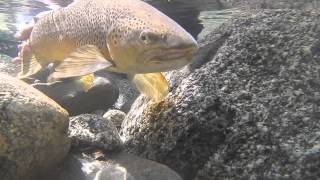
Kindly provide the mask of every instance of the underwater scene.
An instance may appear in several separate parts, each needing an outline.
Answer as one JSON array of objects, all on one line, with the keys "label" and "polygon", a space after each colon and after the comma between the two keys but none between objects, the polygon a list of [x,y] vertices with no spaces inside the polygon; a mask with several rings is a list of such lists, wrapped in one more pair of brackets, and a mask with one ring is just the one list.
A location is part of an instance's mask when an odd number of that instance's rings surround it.
[{"label": "underwater scene", "polygon": [[0,180],[205,180],[272,179],[276,180],[293,179],[320,179],[320,0],[0,0]]}]

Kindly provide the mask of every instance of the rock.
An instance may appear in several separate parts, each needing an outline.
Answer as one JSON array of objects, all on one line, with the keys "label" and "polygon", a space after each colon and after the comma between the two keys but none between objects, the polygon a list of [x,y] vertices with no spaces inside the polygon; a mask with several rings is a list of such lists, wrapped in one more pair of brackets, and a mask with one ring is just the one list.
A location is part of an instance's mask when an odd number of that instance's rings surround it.
[{"label": "rock", "polygon": [[94,111],[90,114],[94,114],[99,116],[103,116],[105,114],[105,110],[99,109],[98,109]]},{"label": "rock", "polygon": [[4,180],[29,180],[42,173],[49,170],[62,161],[69,151],[70,141],[67,135],[68,121],[68,113],[52,100],[37,90],[23,82],[4,74],[0,74],[0,177]]},{"label": "rock", "polygon": [[200,51],[192,64],[184,69],[166,74],[170,84],[170,92],[166,100],[155,105],[141,96],[136,100],[122,125],[121,135],[124,140],[127,151],[167,165],[178,172],[185,180],[224,179],[318,179],[320,175],[319,171],[320,155],[318,149],[320,132],[318,126],[320,107],[320,56],[318,51],[320,43],[320,14],[316,11],[284,10],[250,10],[250,12],[243,12],[233,19],[213,31],[205,39],[199,40],[201,46]]},{"label": "rock", "polygon": [[118,165],[111,165],[111,166],[104,168],[98,172],[96,176],[95,175],[95,180],[117,180],[121,179],[130,180],[136,180],[135,177],[134,179],[130,173],[128,174],[126,169]]},{"label": "rock", "polygon": [[122,74],[104,71],[99,71],[101,72],[97,72],[97,76],[103,77],[109,79],[118,87],[119,91],[119,97],[113,106],[116,109],[118,109],[124,112],[128,112],[130,109],[134,101],[139,95],[140,94],[134,84],[129,80],[128,80],[126,75]]},{"label": "rock", "polygon": [[320,8],[320,3],[314,0],[220,0],[224,7],[245,7],[254,8],[273,9],[307,9],[311,9]]},{"label": "rock", "polygon": [[111,169],[117,169],[116,174],[121,176],[122,172],[127,172],[129,176],[128,180],[155,180],[182,180],[182,178],[175,172],[166,166],[153,161],[148,160],[129,154],[123,153],[115,154],[108,158],[104,165],[109,165],[106,167],[99,171],[96,176],[97,180],[105,180],[100,177],[106,177],[110,176],[109,173]]},{"label": "rock", "polygon": [[200,20],[203,27],[202,31],[197,35],[197,39],[203,39],[211,33],[213,29],[217,28],[231,18],[235,16],[238,16],[236,15],[242,11],[236,8],[232,8],[234,9],[213,10],[205,11],[201,11],[199,15],[199,20]]},{"label": "rock", "polygon": [[69,135],[72,139],[72,145],[75,149],[79,148],[98,148],[110,151],[119,150],[122,146],[122,142],[116,128],[111,121],[106,120],[101,116],[90,114],[84,114],[76,116],[70,118]]},{"label": "rock", "polygon": [[103,159],[96,160],[87,155],[83,155],[78,154],[70,155],[64,163],[59,173],[55,175],[48,176],[42,179],[51,180],[121,180],[182,180],[182,178],[175,172],[166,166],[153,161],[148,160],[129,154],[121,152],[122,153],[109,154]]},{"label": "rock", "polygon": [[107,120],[112,122],[116,127],[119,130],[121,127],[121,125],[123,121],[125,118],[126,114],[123,112],[119,110],[110,110],[106,112],[103,116],[103,118],[107,119]]},{"label": "rock", "polygon": [[65,81],[52,84],[48,85],[47,83],[36,83],[32,85],[50,97],[58,103],[68,111],[71,116],[77,115],[85,113],[90,113],[97,109],[101,109],[106,110],[112,106],[116,101],[118,97],[119,93],[118,89],[113,82],[105,78],[99,77],[95,77],[93,86],[86,92],[78,82],[74,81]]}]

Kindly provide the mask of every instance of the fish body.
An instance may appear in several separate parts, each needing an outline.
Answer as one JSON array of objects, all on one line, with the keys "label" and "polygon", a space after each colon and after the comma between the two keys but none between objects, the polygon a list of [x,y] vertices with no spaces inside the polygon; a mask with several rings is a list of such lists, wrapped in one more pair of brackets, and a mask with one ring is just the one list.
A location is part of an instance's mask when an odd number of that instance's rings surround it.
[{"label": "fish body", "polygon": [[[138,0],[77,0],[65,8],[61,8],[47,13],[37,20],[33,27],[28,43],[31,53],[27,55],[22,55],[22,70],[20,74],[21,78],[31,76],[47,66],[50,62],[55,64],[55,71],[50,77],[53,79],[60,79],[86,75],[102,69],[129,74],[132,77],[136,74],[154,73],[167,71],[179,68],[189,63],[197,49],[197,44],[193,37],[178,24],[162,13],[145,2]],[[143,86],[146,82],[138,82]],[[141,78],[132,78],[141,81]],[[142,78],[145,80],[151,78]],[[155,85],[154,80],[152,85]]]}]

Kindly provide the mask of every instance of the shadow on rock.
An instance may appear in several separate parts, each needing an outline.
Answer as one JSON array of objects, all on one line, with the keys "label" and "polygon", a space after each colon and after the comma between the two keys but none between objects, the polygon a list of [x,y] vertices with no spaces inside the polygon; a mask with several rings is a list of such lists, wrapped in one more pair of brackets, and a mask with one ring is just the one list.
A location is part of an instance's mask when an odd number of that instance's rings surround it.
[{"label": "shadow on rock", "polygon": [[69,81],[58,82],[53,84],[41,83],[35,83],[31,85],[41,91],[54,100],[67,110],[71,116],[85,113],[89,113],[95,110],[99,109],[106,110],[112,106],[116,102],[119,93],[118,88],[113,82],[105,78],[99,77],[95,77],[93,86],[87,91],[85,91],[82,85],[78,82],[73,80]]},{"label": "shadow on rock", "polygon": [[69,155],[65,160],[64,162],[59,168],[48,174],[44,174],[36,178],[38,179],[35,180],[44,180],[42,179],[51,180],[88,180],[85,173],[82,170],[82,164],[81,160],[80,160],[75,157],[71,155]]}]

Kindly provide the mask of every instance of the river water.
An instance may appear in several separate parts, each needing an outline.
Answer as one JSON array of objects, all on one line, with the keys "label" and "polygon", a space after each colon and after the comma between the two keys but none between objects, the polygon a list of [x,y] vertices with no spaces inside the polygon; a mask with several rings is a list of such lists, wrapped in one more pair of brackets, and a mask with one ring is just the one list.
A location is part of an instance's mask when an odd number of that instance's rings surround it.
[{"label": "river water", "polygon": [[[219,0],[145,0],[169,16],[180,24],[196,38],[200,35],[208,33],[211,28],[219,25],[226,19],[228,18],[230,13],[220,13],[223,7],[219,2]],[[32,20],[35,15],[41,12],[66,6],[73,1],[70,0],[0,0],[0,59],[4,55],[11,57],[17,56],[17,44],[20,43],[16,41],[13,36],[17,30],[18,30],[25,24]]]}]

